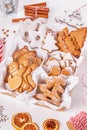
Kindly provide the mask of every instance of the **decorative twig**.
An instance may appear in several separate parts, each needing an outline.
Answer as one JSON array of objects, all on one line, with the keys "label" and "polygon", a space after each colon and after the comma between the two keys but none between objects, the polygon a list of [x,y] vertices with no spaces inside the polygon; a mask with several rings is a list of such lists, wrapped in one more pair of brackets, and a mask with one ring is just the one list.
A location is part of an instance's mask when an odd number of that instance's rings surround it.
[{"label": "decorative twig", "polygon": [[86,7],[87,7],[87,4],[83,5],[77,9],[73,11],[73,13],[68,16],[70,17],[74,17],[80,20],[81,20],[81,16],[79,11],[83,8]]},{"label": "decorative twig", "polygon": [[79,19],[77,20],[81,20],[82,19],[80,13],[78,11],[74,11],[73,13],[69,15],[69,17],[73,17]]},{"label": "decorative twig", "polygon": [[85,7],[87,7],[87,4],[83,5],[74,11],[75,12],[76,12]]},{"label": "decorative twig", "polygon": [[76,26],[69,23],[64,20],[58,19],[60,18],[55,18],[56,22],[60,23],[58,22],[62,23],[67,24],[67,25],[72,27],[76,29],[78,29],[78,27],[76,27]]},{"label": "decorative twig", "polygon": [[[87,4],[84,5],[75,10],[70,14],[68,14],[68,17],[71,18],[75,18],[79,20],[80,22],[82,20],[80,12],[79,13],[80,9],[81,9],[85,7],[87,7]],[[76,26],[68,22],[63,19],[57,18],[55,18],[56,22],[60,23],[64,23],[67,24],[67,25],[77,29],[79,29],[77,28],[84,25],[84,23],[83,23],[78,24],[77,22]],[[67,11],[65,10],[66,15],[67,13]],[[71,22],[73,19],[71,20],[70,18]],[[77,26],[78,26],[78,27],[77,27]]]}]

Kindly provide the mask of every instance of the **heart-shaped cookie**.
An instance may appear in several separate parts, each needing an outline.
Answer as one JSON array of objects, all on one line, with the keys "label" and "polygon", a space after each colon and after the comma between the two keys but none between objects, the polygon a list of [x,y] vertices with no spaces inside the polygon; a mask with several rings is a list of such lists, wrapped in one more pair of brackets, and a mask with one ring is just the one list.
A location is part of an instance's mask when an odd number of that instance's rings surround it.
[{"label": "heart-shaped cookie", "polygon": [[22,78],[21,77],[16,75],[17,76],[11,77],[13,76],[9,75],[8,78],[9,89],[12,91],[20,87],[20,86],[22,82]]}]

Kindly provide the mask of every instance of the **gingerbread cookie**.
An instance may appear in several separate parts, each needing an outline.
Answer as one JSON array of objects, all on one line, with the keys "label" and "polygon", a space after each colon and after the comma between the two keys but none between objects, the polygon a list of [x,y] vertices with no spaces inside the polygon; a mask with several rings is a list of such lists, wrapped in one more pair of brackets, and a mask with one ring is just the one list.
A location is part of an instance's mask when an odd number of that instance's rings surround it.
[{"label": "gingerbread cookie", "polygon": [[80,48],[82,48],[83,47],[86,36],[87,32],[87,27],[83,27],[85,28],[80,28],[74,31],[74,30],[70,32],[71,37],[76,39],[77,42]]},{"label": "gingerbread cookie", "polygon": [[22,82],[22,78],[18,76],[11,77],[13,76],[9,75],[8,78],[9,89],[13,91],[14,90],[20,87],[20,86]]},{"label": "gingerbread cookie", "polygon": [[36,96],[37,99],[43,100],[55,105],[59,106],[62,101],[62,94],[63,94],[67,84],[65,79],[62,77],[52,77],[52,79],[47,79],[44,83],[40,84],[39,85],[40,93],[37,93]]},{"label": "gingerbread cookie", "polygon": [[56,45],[56,39],[55,41],[54,37],[51,32],[48,32],[43,41],[44,45],[43,43],[42,49],[47,50],[49,52],[51,52],[55,50],[58,50],[58,47]]},{"label": "gingerbread cookie", "polygon": [[[50,54],[53,56],[49,57],[44,66],[44,68],[48,74],[48,76],[57,76],[61,74],[67,76],[73,75],[75,73],[76,69],[76,63],[77,65],[75,58],[69,53],[65,53],[64,55],[64,52],[62,56],[62,54],[59,54],[55,52],[54,55]],[[58,54],[58,58],[57,56]]]},{"label": "gingerbread cookie", "polygon": [[13,57],[13,62],[8,65],[7,70],[7,74],[5,79],[7,80],[5,80],[9,85],[9,87],[11,90],[12,91],[21,93],[25,91],[29,92],[33,90],[36,86],[36,84],[32,78],[31,74],[36,68],[37,67],[41,64],[42,60],[42,58],[38,57],[37,58],[36,51],[29,51],[27,46],[24,46],[23,48],[14,52]]},{"label": "gingerbread cookie", "polygon": [[76,57],[79,57],[81,52],[81,48],[83,47],[87,32],[87,28],[86,27],[82,28],[81,28],[74,31],[71,31],[70,34],[68,28],[64,28],[61,32],[58,33],[57,40],[57,46],[58,46],[60,51],[67,52],[69,52]]}]

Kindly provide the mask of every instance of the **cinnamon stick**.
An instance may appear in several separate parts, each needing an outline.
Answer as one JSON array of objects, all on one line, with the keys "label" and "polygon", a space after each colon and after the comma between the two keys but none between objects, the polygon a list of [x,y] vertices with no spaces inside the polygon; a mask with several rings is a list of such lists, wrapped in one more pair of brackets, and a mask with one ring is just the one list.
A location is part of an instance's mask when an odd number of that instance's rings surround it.
[{"label": "cinnamon stick", "polygon": [[33,14],[37,13],[38,14],[42,14],[47,15],[48,13],[48,12],[40,10],[41,11],[36,10],[38,11],[30,10],[25,10],[25,13],[33,13]]},{"label": "cinnamon stick", "polygon": [[13,22],[25,21],[27,19],[29,19],[33,20],[33,18],[26,17],[28,18],[16,18],[12,19],[12,23]]},{"label": "cinnamon stick", "polygon": [[44,18],[48,18],[48,14],[35,14],[37,15],[34,14],[25,12],[25,15],[28,16],[32,16],[33,18],[37,18],[41,17]]},{"label": "cinnamon stick", "polygon": [[26,7],[33,6],[46,6],[46,2],[41,2],[43,3],[38,3],[29,5],[25,5],[24,8],[25,10]]},{"label": "cinnamon stick", "polygon": [[13,21],[11,22],[15,22],[24,21],[29,18],[16,18],[11,20]]},{"label": "cinnamon stick", "polygon": [[44,11],[49,12],[49,8],[47,7],[43,7],[33,6],[29,6],[24,9],[26,10],[28,10],[32,9],[30,10],[40,11]]}]

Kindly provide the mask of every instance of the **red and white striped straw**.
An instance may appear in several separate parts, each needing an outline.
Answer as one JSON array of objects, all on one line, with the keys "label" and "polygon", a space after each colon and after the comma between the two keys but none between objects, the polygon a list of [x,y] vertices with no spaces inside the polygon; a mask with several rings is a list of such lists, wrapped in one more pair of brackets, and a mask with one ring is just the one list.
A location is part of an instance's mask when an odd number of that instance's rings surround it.
[{"label": "red and white striped straw", "polygon": [[2,61],[3,51],[3,42],[4,41],[0,40],[0,63]]}]

